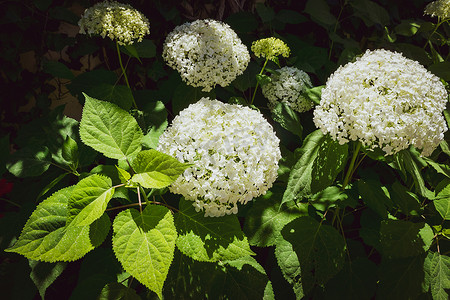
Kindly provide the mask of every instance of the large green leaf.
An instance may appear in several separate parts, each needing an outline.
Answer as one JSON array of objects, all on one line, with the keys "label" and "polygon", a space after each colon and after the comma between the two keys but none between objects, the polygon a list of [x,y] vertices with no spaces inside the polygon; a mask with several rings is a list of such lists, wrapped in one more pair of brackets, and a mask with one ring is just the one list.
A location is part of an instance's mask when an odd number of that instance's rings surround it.
[{"label": "large green leaf", "polygon": [[98,298],[100,300],[141,300],[141,297],[139,297],[134,289],[127,287],[124,285],[120,283],[113,282],[108,284],[102,289],[101,293]]},{"label": "large green leaf", "polygon": [[448,296],[449,296],[445,289],[450,289],[450,257],[443,255],[439,253],[430,251],[425,259],[424,264],[425,278],[430,287],[433,300],[444,300],[449,299]]},{"label": "large green leaf", "polygon": [[375,293],[377,278],[376,274],[377,270],[377,266],[371,261],[366,258],[358,258],[350,262],[346,261],[343,269],[333,278],[327,283],[325,291],[325,299],[356,299],[361,300],[368,299],[366,300],[373,299]]},{"label": "large green leaf", "polygon": [[448,184],[441,190],[439,192],[433,202],[434,205],[436,209],[445,221],[446,220],[450,220],[450,184]]},{"label": "large green leaf", "polygon": [[86,100],[80,124],[80,135],[83,142],[106,156],[110,158],[119,159],[125,159],[128,157],[132,157],[138,153],[141,149],[141,141],[143,134],[135,119],[129,114],[114,104],[107,102],[98,100],[85,95]]},{"label": "large green leaf", "polygon": [[428,288],[425,283],[424,262],[424,255],[421,255],[408,258],[397,259],[393,260],[383,260],[379,267],[378,278],[379,279],[377,293],[377,299],[395,300],[400,299],[417,299],[419,295],[427,291]]},{"label": "large green leaf", "polygon": [[383,254],[388,258],[400,258],[413,256],[421,254],[428,250],[432,242],[434,235],[433,231],[429,225],[423,222],[417,223],[413,223],[408,221],[398,220],[386,220],[381,222],[380,233],[380,238]]},{"label": "large green leaf", "polygon": [[302,283],[301,269],[300,264],[299,258],[297,254],[293,249],[293,247],[291,243],[281,238],[276,242],[275,254],[278,264],[284,277],[287,281],[292,287],[297,299],[301,299],[304,295]]},{"label": "large green leaf", "polygon": [[197,212],[193,206],[191,201],[180,199],[179,210],[175,215],[175,222],[179,235],[176,244],[178,249],[184,254],[198,261],[207,261],[212,262],[217,261],[232,260],[247,256],[254,254],[250,248],[247,238],[242,231],[238,219],[235,215],[230,215],[222,217],[205,217],[203,212]]},{"label": "large green leaf", "polygon": [[115,219],[113,225],[113,251],[125,270],[148,288],[153,291],[161,298],[163,285],[169,270],[175,248],[175,241],[177,236],[177,232],[174,223],[172,214],[166,207],[155,205],[148,205],[142,213],[134,209],[128,209],[118,214]]},{"label": "large green leaf", "polygon": [[146,188],[162,188],[168,186],[180,176],[190,165],[179,162],[179,161],[171,156],[152,149],[148,150],[144,150],[138,153],[136,157],[132,162],[133,170],[137,173],[132,176],[131,181],[139,184]]},{"label": "large green leaf", "polygon": [[104,100],[113,103],[117,105],[121,108],[127,111],[132,107],[133,97],[132,90],[128,86],[124,85],[117,85],[116,83],[112,84],[108,83],[103,83],[90,88],[87,92],[91,97]]},{"label": "large green leaf", "polygon": [[314,194],[322,190],[333,183],[337,175],[344,167],[347,159],[348,149],[347,144],[341,145],[336,141],[333,141],[329,135],[324,135],[320,130],[316,130],[306,137],[299,154],[300,158],[292,169],[289,178],[288,184],[282,200],[283,203],[298,199],[308,195]]},{"label": "large green leaf", "polygon": [[198,262],[176,251],[173,263],[171,267],[163,293],[165,299],[178,299],[182,300],[199,299],[242,299],[246,300],[259,299],[273,299],[273,293],[270,282],[262,266],[258,264],[254,258],[248,256],[237,260],[216,263]]},{"label": "large green leaf", "polygon": [[281,235],[281,229],[288,223],[294,219],[306,213],[306,208],[302,211],[294,202],[290,202],[285,205],[281,206],[282,192],[272,188],[272,191],[269,191],[263,196],[254,200],[254,203],[246,215],[244,230],[245,233],[248,237],[251,245],[261,247],[273,246],[278,237]]},{"label": "large green leaf", "polygon": [[390,20],[389,14],[386,9],[382,7],[378,4],[372,1],[368,0],[360,0],[356,1],[349,1],[355,10],[355,15],[356,15],[363,19],[363,20],[367,26],[371,26],[375,23],[384,26],[388,24]]},{"label": "large green leaf", "polygon": [[107,206],[113,195],[115,190],[112,186],[112,180],[108,177],[95,174],[81,180],[74,188],[70,196],[68,205],[69,213],[68,211],[67,224],[69,226],[85,226],[89,225],[102,216],[105,211]]},{"label": "large green leaf", "polygon": [[47,262],[64,261],[73,261],[82,257],[87,253],[103,242],[109,230],[110,222],[106,214],[89,226],[83,226],[65,227],[68,213],[68,200],[74,187],[68,187],[57,192],[39,204],[26,223],[18,240],[13,246],[4,251],[13,252],[23,255],[29,259]]},{"label": "large green leaf", "polygon": [[369,180],[365,181],[360,179],[357,184],[358,190],[361,197],[364,203],[369,207],[378,213],[383,219],[387,219],[388,213],[386,207],[386,205],[390,200],[383,190],[380,182],[373,180]]},{"label": "large green leaf", "polygon": [[59,277],[66,267],[68,263],[64,262],[50,263],[42,262],[31,260],[29,260],[29,264],[31,268],[30,278],[31,278],[38,289],[40,295],[42,299],[45,299],[45,293],[48,287]]},{"label": "large green leaf", "polygon": [[44,146],[33,146],[31,145],[19,150],[12,154],[6,164],[7,170],[15,176],[18,177],[29,177],[41,175],[43,173],[49,168],[52,159],[51,154],[48,148]]},{"label": "large green leaf", "polygon": [[400,211],[405,214],[417,216],[421,214],[422,210],[418,196],[408,190],[407,188],[397,181],[392,185],[391,199],[394,203],[398,205]]},{"label": "large green leaf", "polygon": [[330,8],[325,0],[309,0],[306,4],[304,12],[308,14],[315,19],[321,23],[325,24],[326,25],[334,25],[337,21],[335,16],[330,12]]},{"label": "large green leaf", "polygon": [[[333,227],[319,223],[314,219],[308,216],[304,216],[296,219],[289,223],[283,228],[282,233],[283,238],[291,244],[294,252],[296,253],[300,264],[303,291],[307,293],[315,284],[323,285],[341,270],[344,264],[345,242],[342,236]],[[286,256],[287,252],[282,255]]]},{"label": "large green leaf", "polygon": [[302,139],[302,135],[303,129],[301,122],[297,114],[290,106],[283,102],[279,102],[272,111],[272,118],[277,122],[285,129],[291,132],[296,135]]}]

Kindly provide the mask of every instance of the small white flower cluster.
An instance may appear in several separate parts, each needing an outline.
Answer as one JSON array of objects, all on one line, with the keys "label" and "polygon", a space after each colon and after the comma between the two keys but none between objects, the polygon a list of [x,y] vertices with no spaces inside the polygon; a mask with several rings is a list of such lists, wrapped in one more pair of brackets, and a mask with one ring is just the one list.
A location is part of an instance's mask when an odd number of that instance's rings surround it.
[{"label": "small white flower cluster", "polygon": [[142,41],[143,37],[149,33],[149,21],[143,14],[127,4],[119,3],[115,1],[105,1],[96,4],[85,11],[78,23],[81,34],[99,35],[103,38],[108,37],[112,40],[116,40],[121,45],[131,45],[137,40],[138,42]]},{"label": "small white flower cluster", "polygon": [[443,114],[447,100],[447,91],[439,78],[428,71],[417,62],[406,58],[398,53],[380,49],[373,51],[368,51],[354,62],[342,66],[329,77],[325,87],[322,91],[322,97],[320,103],[314,111],[314,123],[324,134],[328,133],[342,144],[352,140],[358,140],[364,145],[373,148],[380,147],[388,156],[412,145],[422,150],[422,155],[429,156],[443,139],[447,127]]},{"label": "small white flower cluster", "polygon": [[450,18],[450,0],[439,0],[431,2],[427,5],[424,11],[425,14],[430,15],[433,17],[436,16],[443,19]]},{"label": "small white flower cluster", "polygon": [[205,216],[223,216],[227,214],[236,214],[238,210],[237,203],[245,204],[254,198],[265,193],[271,187],[277,176],[278,162],[281,157],[279,142],[271,126],[258,111],[239,105],[226,104],[219,101],[202,98],[196,103],[191,105],[174,118],[171,126],[160,136],[157,150],[176,157],[179,161],[193,164],[170,187],[171,192],[183,195],[186,199],[194,201],[193,205],[197,211],[205,210]]},{"label": "small white flower cluster", "polygon": [[290,106],[294,110],[301,113],[309,110],[313,108],[314,104],[303,96],[302,94],[307,88],[311,88],[312,84],[310,78],[307,73],[294,67],[283,67],[271,75],[271,82],[268,83],[262,86],[262,93],[269,101],[268,105],[270,109],[274,108],[278,102],[283,102]]},{"label": "small white flower cluster", "polygon": [[209,19],[197,20],[191,23],[186,23],[176,27],[166,38],[163,48],[162,55],[168,66],[178,71],[182,79],[189,85],[196,87],[203,87],[203,91],[209,92],[214,86],[218,84],[224,87],[228,85],[239,75],[243,73],[249,63],[250,57],[247,47],[241,41],[235,32],[227,24],[217,21]]}]

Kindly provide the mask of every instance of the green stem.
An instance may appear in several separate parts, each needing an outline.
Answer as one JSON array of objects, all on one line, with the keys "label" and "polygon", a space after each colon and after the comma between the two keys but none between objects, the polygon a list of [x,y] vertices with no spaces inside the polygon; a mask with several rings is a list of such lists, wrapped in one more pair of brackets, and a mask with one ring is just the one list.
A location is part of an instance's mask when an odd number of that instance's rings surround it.
[{"label": "green stem", "polygon": [[[343,5],[341,5],[340,11],[336,20],[333,33],[336,33],[338,24],[339,24],[339,20],[340,18],[347,1],[345,1]],[[331,57],[332,51],[334,45],[334,41],[332,40],[331,39],[331,43],[329,51],[328,59],[332,58]]]},{"label": "green stem", "polygon": [[137,187],[137,193],[139,205],[140,212],[142,215],[142,204],[140,194],[140,189],[141,188]]},{"label": "green stem", "polygon": [[[131,89],[125,69],[122,62],[119,46],[118,42],[116,40],[116,47],[119,60],[119,62],[122,72],[123,75],[126,83],[129,89],[131,90]],[[134,108],[137,109],[138,109],[137,105],[134,98],[132,94],[131,94]]]},{"label": "green stem", "polygon": [[[259,82],[257,81],[256,85],[251,101],[250,105],[252,105],[256,94],[257,89],[259,85]],[[268,60],[267,57],[262,68],[259,74],[260,75],[262,75],[267,64]]]},{"label": "green stem", "polygon": [[8,199],[4,198],[0,198],[0,200],[4,201],[19,208],[20,208],[22,207],[18,204]]},{"label": "green stem", "polygon": [[144,189],[143,190],[142,186],[139,186],[140,190],[141,190],[141,194],[142,194],[146,204],[148,205],[149,203],[149,201]]},{"label": "green stem", "polygon": [[345,189],[345,188],[348,184],[354,172],[354,167],[357,156],[358,156],[361,145],[361,144],[362,143],[358,142],[355,150],[353,153],[353,155],[348,169],[346,175],[344,179],[343,186],[342,188]]},{"label": "green stem", "polygon": [[442,24],[447,21],[449,20],[447,19],[443,19],[443,20],[437,23],[436,26],[433,31],[429,36],[426,42],[423,47],[423,48],[427,47],[425,46],[430,43],[431,48],[432,47],[430,42],[431,38],[433,35],[437,30],[440,26]]}]

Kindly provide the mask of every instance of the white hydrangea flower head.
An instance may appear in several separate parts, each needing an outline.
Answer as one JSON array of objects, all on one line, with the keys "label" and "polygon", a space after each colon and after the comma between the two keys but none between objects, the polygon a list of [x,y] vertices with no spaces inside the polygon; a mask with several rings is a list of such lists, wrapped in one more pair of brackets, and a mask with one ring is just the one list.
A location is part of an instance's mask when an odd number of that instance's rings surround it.
[{"label": "white hydrangea flower head", "polygon": [[312,84],[309,75],[303,71],[293,67],[284,67],[275,71],[271,76],[271,82],[268,83],[262,86],[262,93],[269,101],[268,105],[271,110],[280,102],[284,102],[294,110],[301,113],[309,110],[313,108],[314,104],[302,95],[307,88],[312,88]]},{"label": "white hydrangea flower head", "polygon": [[223,87],[228,85],[247,68],[250,58],[248,50],[234,31],[226,24],[222,22],[210,19],[205,19],[183,24],[175,28],[166,38],[163,48],[162,56],[168,66],[178,71],[183,81],[192,86],[197,87],[203,87],[203,91],[208,92],[218,84]]},{"label": "white hydrangea flower head", "polygon": [[417,62],[404,57],[399,53],[379,49],[373,51],[367,50],[365,54],[354,62],[342,66],[329,77],[322,93],[320,104],[314,109],[314,123],[324,134],[328,133],[336,140],[343,144],[350,140],[359,141],[364,145],[373,148],[380,147],[388,156],[412,145],[422,150],[421,154],[428,157],[444,138],[447,127],[443,114],[448,98],[447,92],[440,79]]},{"label": "white hydrangea flower head", "polygon": [[427,5],[425,9],[424,14],[429,15],[433,17],[436,16],[443,19],[450,18],[450,0],[439,0],[431,2]]},{"label": "white hydrangea flower head", "polygon": [[279,146],[279,140],[275,134],[272,127],[259,111],[235,104],[227,104],[207,98],[203,98],[182,111],[174,119],[172,123],[159,138],[159,144],[157,150],[175,157],[180,161],[193,164],[170,187],[171,192],[183,195],[187,199],[193,201],[193,205],[197,211],[204,211],[206,216],[223,216],[229,214],[236,214],[238,210],[237,203],[245,204],[254,198],[264,194],[271,187],[277,176],[278,162],[281,157]]},{"label": "white hydrangea flower head", "polygon": [[85,11],[78,23],[81,34],[99,35],[103,38],[108,37],[112,40],[116,40],[121,45],[131,45],[136,41],[140,42],[145,35],[149,34],[149,21],[143,14],[128,4],[124,4],[114,1],[105,1],[96,4]]}]

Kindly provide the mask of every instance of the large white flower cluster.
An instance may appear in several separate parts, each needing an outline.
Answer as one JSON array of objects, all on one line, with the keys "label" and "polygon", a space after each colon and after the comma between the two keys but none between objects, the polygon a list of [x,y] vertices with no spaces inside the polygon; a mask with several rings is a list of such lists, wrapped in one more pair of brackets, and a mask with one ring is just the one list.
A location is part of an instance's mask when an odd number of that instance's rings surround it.
[{"label": "large white flower cluster", "polygon": [[447,127],[443,114],[447,100],[447,91],[439,78],[428,71],[417,62],[406,58],[398,53],[380,49],[373,51],[368,51],[354,62],[342,66],[328,78],[326,86],[322,91],[322,97],[320,103],[314,111],[314,123],[324,133],[328,133],[342,144],[352,140],[358,140],[364,145],[373,148],[380,147],[388,156],[412,145],[422,150],[422,155],[429,156],[442,140]]},{"label": "large white flower cluster", "polygon": [[292,109],[301,113],[309,110],[313,108],[314,104],[303,96],[302,94],[307,88],[311,88],[312,84],[309,75],[303,71],[293,67],[283,67],[271,75],[271,82],[268,83],[262,86],[262,93],[269,101],[269,108],[273,109],[278,102],[283,102],[290,106]]},{"label": "large white flower cluster", "polygon": [[170,67],[178,71],[182,79],[189,85],[196,87],[203,87],[203,91],[209,91],[218,84],[224,87],[230,84],[238,75],[242,74],[248,64],[250,57],[247,47],[243,44],[235,32],[226,24],[219,21],[208,19],[203,20],[197,20],[191,23],[186,23],[176,27],[166,38],[163,48],[163,58]]},{"label": "large white flower cluster", "polygon": [[205,216],[223,216],[227,214],[236,214],[238,210],[237,203],[244,204],[256,197],[265,193],[271,187],[277,176],[278,162],[281,157],[279,142],[271,126],[258,111],[239,105],[226,104],[219,101],[202,98],[196,103],[191,105],[174,118],[172,124],[159,138],[158,150],[175,157],[180,161],[194,164],[170,186],[170,191],[183,195],[187,200],[192,200],[196,211],[205,210]]},{"label": "large white flower cluster", "polygon": [[142,41],[143,37],[149,33],[149,21],[143,14],[129,5],[120,3],[115,1],[105,1],[96,4],[85,11],[78,23],[81,34],[99,35],[103,38],[108,37],[112,40],[116,40],[121,45],[128,45],[132,44],[137,40],[138,42]]}]

